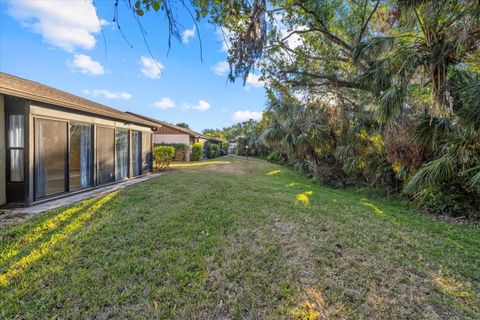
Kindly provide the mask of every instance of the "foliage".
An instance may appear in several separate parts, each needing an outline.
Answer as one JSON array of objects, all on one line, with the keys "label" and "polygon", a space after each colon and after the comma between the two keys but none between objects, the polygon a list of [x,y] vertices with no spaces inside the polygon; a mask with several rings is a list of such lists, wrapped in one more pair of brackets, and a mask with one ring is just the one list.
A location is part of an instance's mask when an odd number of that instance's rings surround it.
[{"label": "foliage", "polygon": [[280,152],[276,151],[272,151],[266,158],[267,161],[274,163],[281,164],[285,163],[285,157]]},{"label": "foliage", "polygon": [[173,160],[175,156],[175,148],[172,146],[165,146],[159,145],[154,147],[153,153],[154,157],[154,170],[157,171],[167,170],[170,164]]},{"label": "foliage", "polygon": [[190,129],[190,127],[187,123],[181,122],[182,123],[177,123],[176,126],[188,129]]},{"label": "foliage", "polygon": [[203,144],[199,142],[197,142],[192,145],[191,157],[191,161],[198,161],[202,158],[203,154]]},{"label": "foliage", "polygon": [[448,214],[457,217],[466,218],[475,218],[476,213],[473,208],[479,208],[480,204],[480,200],[474,192],[466,191],[460,184],[444,183],[436,188],[426,188],[418,193],[415,200],[424,206],[430,213],[441,215]]},{"label": "foliage", "polygon": [[209,142],[205,142],[204,145],[204,154],[206,155],[207,159],[212,159],[219,156],[223,155],[222,152],[223,151],[218,144],[211,143]]},{"label": "foliage", "polygon": [[220,139],[224,140],[229,141],[237,140],[238,137],[243,136],[249,132],[256,129],[258,122],[253,120],[249,120],[243,122],[237,123],[231,126],[220,129],[207,129],[203,130],[203,134]]},{"label": "foliage", "polygon": [[186,153],[188,152],[189,146],[186,144],[157,144],[155,145],[164,146],[170,146],[174,147],[175,151],[175,154],[173,160],[178,161],[185,161],[186,157]]}]

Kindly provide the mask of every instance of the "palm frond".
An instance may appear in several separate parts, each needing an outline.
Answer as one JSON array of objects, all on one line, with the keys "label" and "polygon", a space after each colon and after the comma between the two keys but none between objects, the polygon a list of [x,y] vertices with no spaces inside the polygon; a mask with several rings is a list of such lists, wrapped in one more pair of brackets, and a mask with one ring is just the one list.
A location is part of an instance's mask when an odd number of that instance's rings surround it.
[{"label": "palm frond", "polygon": [[386,90],[383,94],[380,99],[379,104],[375,112],[380,121],[387,123],[391,121],[401,113],[403,102],[405,98],[405,90],[397,86],[393,86]]},{"label": "palm frond", "polygon": [[334,154],[336,159],[341,160],[339,161],[345,160],[350,157],[354,154],[354,149],[353,147],[349,145],[344,145],[346,146],[338,146],[336,149]]},{"label": "palm frond", "polygon": [[343,169],[348,173],[353,173],[357,171],[362,170],[366,167],[366,161],[365,157],[359,156],[352,156],[347,159],[344,163]]},{"label": "palm frond", "polygon": [[280,123],[276,122],[274,122],[265,130],[261,136],[262,139],[267,142],[277,142],[281,140],[285,134],[285,132],[284,128]]},{"label": "palm frond", "polygon": [[360,83],[364,86],[377,94],[384,90],[388,89],[392,83],[392,75],[388,71],[386,67],[386,61],[381,60],[375,62],[362,74],[358,76],[355,80],[358,83]]},{"label": "palm frond", "polygon": [[404,187],[404,192],[411,194],[419,191],[423,189],[436,186],[443,182],[448,181],[453,181],[456,177],[455,167],[454,163],[454,159],[449,155],[445,155],[437,159],[431,161],[420,168]]},{"label": "palm frond", "polygon": [[391,49],[395,42],[397,38],[390,36],[377,36],[371,38],[366,41],[362,41],[355,47],[353,55],[353,62],[356,63],[364,56],[373,56],[381,52],[385,52]]},{"label": "palm frond", "polygon": [[469,184],[470,186],[480,188],[480,168],[479,168],[477,173],[471,177],[470,181],[469,179]]},{"label": "palm frond", "polygon": [[294,150],[296,145],[296,139],[293,133],[289,132],[287,133],[286,133],[282,140],[282,142],[285,146],[286,147],[291,150]]},{"label": "palm frond", "polygon": [[419,120],[413,131],[413,139],[418,143],[425,145],[433,150],[437,149],[438,145],[445,140],[448,135],[452,132],[453,126],[447,118],[439,117],[431,117],[427,115],[423,115]]},{"label": "palm frond", "polygon": [[452,91],[456,108],[456,112],[463,122],[467,125],[473,126],[475,128],[480,128],[480,75],[466,71],[460,71],[456,70],[453,74],[452,79]]}]

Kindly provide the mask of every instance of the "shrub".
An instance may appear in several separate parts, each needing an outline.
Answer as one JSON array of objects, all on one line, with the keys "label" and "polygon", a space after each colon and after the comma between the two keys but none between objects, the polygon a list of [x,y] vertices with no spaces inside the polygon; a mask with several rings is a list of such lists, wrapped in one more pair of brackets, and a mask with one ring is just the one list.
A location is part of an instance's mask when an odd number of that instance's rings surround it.
[{"label": "shrub", "polygon": [[159,171],[167,169],[174,158],[175,156],[175,148],[172,146],[164,146],[160,145],[154,147],[154,169],[155,171]]},{"label": "shrub", "polygon": [[286,162],[285,161],[284,157],[281,153],[277,151],[274,151],[270,153],[266,158],[267,161],[274,163],[282,164]]},{"label": "shrub", "polygon": [[208,159],[210,158],[209,153],[210,143],[209,141],[205,141],[203,144],[203,155],[206,156],[204,157]]},{"label": "shrub", "polygon": [[199,142],[195,143],[194,143],[192,147],[191,160],[194,161],[198,161],[202,158],[203,152],[203,144]]},{"label": "shrub", "polygon": [[157,144],[154,146],[171,146],[175,148],[175,155],[173,160],[178,161],[185,161],[186,157],[186,153],[188,152],[188,145],[186,144],[165,144],[161,143],[163,144]]},{"label": "shrub", "polygon": [[443,184],[437,188],[427,188],[421,191],[414,200],[417,205],[431,213],[439,215],[443,215],[447,214],[457,217],[461,216],[473,219],[480,217],[480,213],[478,208],[480,208],[480,201],[474,192],[465,189],[459,184],[449,182]]},{"label": "shrub", "polygon": [[208,144],[207,155],[208,159],[212,159],[216,157],[220,156],[220,146],[215,144],[210,144],[212,143]]}]

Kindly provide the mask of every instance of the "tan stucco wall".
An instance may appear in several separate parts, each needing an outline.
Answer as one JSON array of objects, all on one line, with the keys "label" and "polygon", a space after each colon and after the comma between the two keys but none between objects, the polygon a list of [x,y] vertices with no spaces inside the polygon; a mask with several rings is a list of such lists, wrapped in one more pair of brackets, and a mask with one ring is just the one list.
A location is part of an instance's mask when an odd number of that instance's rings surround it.
[{"label": "tan stucco wall", "polygon": [[5,166],[6,162],[5,147],[6,138],[5,125],[4,99],[4,97],[0,94],[0,206],[6,202],[6,187],[5,172],[6,174]]},{"label": "tan stucco wall", "polygon": [[154,137],[154,143],[157,144],[185,144],[189,145],[190,143],[190,139],[188,134],[155,134]]}]

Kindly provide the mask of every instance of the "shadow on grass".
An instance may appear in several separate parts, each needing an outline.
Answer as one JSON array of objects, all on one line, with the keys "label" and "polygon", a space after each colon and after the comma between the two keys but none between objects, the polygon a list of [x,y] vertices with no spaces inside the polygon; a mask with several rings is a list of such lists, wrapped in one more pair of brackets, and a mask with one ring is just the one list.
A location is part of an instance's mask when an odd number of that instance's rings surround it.
[{"label": "shadow on grass", "polygon": [[42,240],[57,229],[70,220],[79,213],[94,205],[99,199],[91,199],[84,201],[78,206],[72,206],[64,209],[52,217],[28,229],[26,233],[21,236],[17,241],[6,246],[0,254],[0,265],[15,257],[24,249],[28,246]]},{"label": "shadow on grass", "polygon": [[[2,254],[2,262],[4,263],[16,256],[23,251],[29,246],[33,246],[31,250],[19,259],[6,265],[3,272],[0,275],[0,287],[5,287],[9,285],[12,279],[22,274],[27,268],[40,259],[49,252],[61,241],[65,239],[91,219],[103,206],[114,198],[118,192],[113,192],[103,197],[88,201],[80,206],[67,209],[61,212],[55,216],[45,221],[38,226],[28,232],[17,241],[7,248]],[[41,242],[49,233],[53,233],[47,241]],[[63,228],[58,229],[70,218]]]}]

